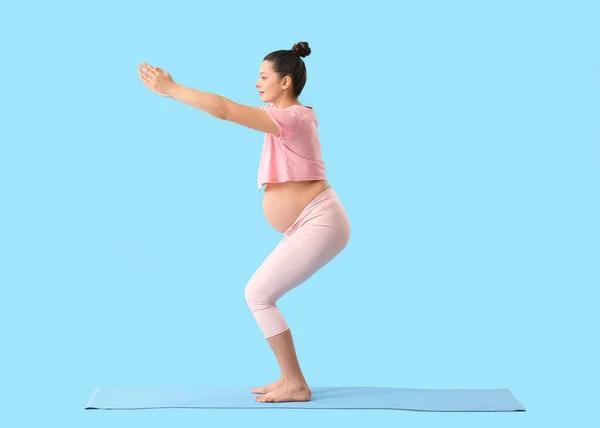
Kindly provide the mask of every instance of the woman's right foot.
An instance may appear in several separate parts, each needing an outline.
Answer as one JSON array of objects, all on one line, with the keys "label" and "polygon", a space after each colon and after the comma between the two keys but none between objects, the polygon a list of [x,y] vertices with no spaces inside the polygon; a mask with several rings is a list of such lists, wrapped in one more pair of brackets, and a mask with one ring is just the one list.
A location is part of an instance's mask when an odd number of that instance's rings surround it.
[{"label": "woman's right foot", "polygon": [[284,380],[285,379],[281,378],[280,379],[268,385],[258,388],[253,388],[252,391],[253,394],[265,394],[279,387],[284,384]]}]

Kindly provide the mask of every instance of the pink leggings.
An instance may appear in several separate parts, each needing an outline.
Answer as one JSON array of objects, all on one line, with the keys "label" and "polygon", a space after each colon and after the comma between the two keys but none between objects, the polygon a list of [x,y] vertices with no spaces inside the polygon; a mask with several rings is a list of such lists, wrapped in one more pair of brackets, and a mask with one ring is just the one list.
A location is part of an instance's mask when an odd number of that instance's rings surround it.
[{"label": "pink leggings", "polygon": [[344,207],[332,187],[322,192],[307,205],[295,221],[284,233],[284,237],[264,261],[246,285],[245,296],[247,303],[265,338],[269,338],[285,331],[289,328],[275,302],[287,292],[304,282],[341,252],[348,243],[350,236],[350,223]]}]

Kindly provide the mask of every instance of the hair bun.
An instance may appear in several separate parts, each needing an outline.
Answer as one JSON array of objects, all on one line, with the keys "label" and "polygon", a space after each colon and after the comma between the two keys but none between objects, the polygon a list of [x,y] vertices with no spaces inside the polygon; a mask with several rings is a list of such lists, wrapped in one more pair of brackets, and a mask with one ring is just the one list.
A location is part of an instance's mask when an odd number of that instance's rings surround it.
[{"label": "hair bun", "polygon": [[311,49],[308,44],[308,42],[300,42],[295,44],[291,50],[293,52],[297,54],[298,56],[303,57],[310,55],[311,51]]}]

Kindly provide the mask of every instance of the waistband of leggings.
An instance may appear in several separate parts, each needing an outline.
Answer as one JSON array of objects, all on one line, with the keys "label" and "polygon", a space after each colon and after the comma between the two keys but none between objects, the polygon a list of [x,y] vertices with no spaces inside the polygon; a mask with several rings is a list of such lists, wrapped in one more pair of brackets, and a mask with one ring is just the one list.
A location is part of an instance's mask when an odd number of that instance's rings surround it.
[{"label": "waistband of leggings", "polygon": [[318,204],[323,201],[337,198],[337,195],[332,186],[317,195],[313,200],[309,202],[293,223],[284,233],[284,234],[288,235],[294,232],[298,226],[300,221],[304,218],[307,213],[314,208],[314,206]]}]

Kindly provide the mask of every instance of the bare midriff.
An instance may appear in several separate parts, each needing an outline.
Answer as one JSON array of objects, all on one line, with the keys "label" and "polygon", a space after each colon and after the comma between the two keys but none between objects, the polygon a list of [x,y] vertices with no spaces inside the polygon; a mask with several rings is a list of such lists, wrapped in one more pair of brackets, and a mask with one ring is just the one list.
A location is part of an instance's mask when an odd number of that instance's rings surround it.
[{"label": "bare midriff", "polygon": [[283,233],[291,226],[308,204],[318,195],[325,190],[331,187],[326,180],[317,180],[313,181],[296,181],[280,183],[268,183],[264,191],[263,200],[263,212],[268,223],[278,232]]}]

